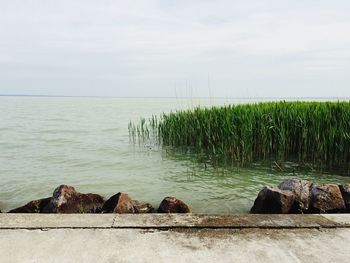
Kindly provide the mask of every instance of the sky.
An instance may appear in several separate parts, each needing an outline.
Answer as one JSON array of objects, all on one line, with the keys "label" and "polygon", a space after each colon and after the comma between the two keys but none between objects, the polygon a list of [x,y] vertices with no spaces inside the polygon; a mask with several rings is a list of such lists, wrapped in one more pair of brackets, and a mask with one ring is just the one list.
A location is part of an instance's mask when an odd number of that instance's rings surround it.
[{"label": "sky", "polygon": [[248,0],[132,0],[128,1],[86,0],[0,0],[0,94],[88,96],[157,97],[350,97],[350,0]]}]

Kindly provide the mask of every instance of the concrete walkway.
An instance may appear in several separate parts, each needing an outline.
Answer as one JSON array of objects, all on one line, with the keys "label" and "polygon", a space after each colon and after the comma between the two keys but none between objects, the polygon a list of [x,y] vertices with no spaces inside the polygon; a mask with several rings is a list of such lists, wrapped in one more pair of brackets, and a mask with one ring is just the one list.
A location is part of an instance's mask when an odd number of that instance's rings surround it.
[{"label": "concrete walkway", "polygon": [[145,262],[302,262],[347,262],[350,255],[350,215],[341,214],[337,215],[237,215],[221,216],[199,215],[161,215],[157,214],[133,215],[98,214],[66,215],[44,214],[0,214],[0,262]]}]

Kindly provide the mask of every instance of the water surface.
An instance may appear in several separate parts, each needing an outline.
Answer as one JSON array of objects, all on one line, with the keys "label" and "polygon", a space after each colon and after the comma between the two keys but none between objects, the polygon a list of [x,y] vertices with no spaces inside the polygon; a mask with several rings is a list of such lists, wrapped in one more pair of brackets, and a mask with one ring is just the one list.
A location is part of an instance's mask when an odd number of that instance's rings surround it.
[{"label": "water surface", "polygon": [[227,99],[218,100],[208,99],[149,99],[89,98],[27,97],[0,97],[0,209],[4,211],[22,205],[31,200],[50,196],[57,185],[64,184],[72,185],[80,192],[94,192],[108,197],[120,191],[127,192],[132,198],[147,201],[157,206],[164,196],[172,195],[182,199],[191,206],[196,213],[217,213],[248,212],[259,190],[265,185],[273,185],[287,178],[297,177],[309,179],[319,182],[328,182],[339,183],[350,182],[349,177],[343,177],[335,174],[323,175],[307,172],[295,174],[277,172],[268,167],[254,166],[250,168],[238,168],[213,167],[196,161],[190,155],[176,154],[172,150],[150,146],[146,147],[130,144],[127,126],[130,120],[137,121],[141,116],[146,117],[177,109],[190,108],[196,105],[208,105],[247,102]]}]

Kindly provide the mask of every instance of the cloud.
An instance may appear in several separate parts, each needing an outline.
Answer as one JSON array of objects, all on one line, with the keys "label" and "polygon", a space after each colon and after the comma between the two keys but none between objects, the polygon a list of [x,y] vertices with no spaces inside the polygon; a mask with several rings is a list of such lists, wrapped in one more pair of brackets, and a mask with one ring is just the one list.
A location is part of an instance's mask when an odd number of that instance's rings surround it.
[{"label": "cloud", "polygon": [[137,96],[175,96],[175,86],[179,93],[188,94],[190,88],[196,91],[192,96],[209,96],[207,81],[209,73],[212,84],[212,96],[350,96],[348,69],[350,65],[350,20],[346,11],[350,9],[350,3],[343,1],[312,0],[308,1],[258,0],[247,2],[231,0],[209,1],[159,0],[145,1],[107,1],[75,0],[47,1],[39,0],[23,1],[0,1],[0,89],[0,93],[41,94]]}]

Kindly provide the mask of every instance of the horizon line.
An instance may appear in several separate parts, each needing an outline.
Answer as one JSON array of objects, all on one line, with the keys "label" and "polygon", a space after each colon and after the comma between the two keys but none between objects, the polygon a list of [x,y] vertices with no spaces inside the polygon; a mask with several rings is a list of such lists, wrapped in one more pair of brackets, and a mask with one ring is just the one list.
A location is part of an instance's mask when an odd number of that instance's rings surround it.
[{"label": "horizon line", "polygon": [[182,97],[168,96],[119,96],[85,95],[59,95],[37,94],[0,94],[0,97],[46,97],[51,98],[49,97],[56,98],[114,98],[137,99],[241,99],[245,100],[250,99],[350,99],[350,96],[325,96],[321,97],[305,96],[290,96],[292,97],[284,96],[276,96],[254,97],[224,97],[220,96],[216,97],[205,97],[207,96],[190,97],[180,96]]}]

